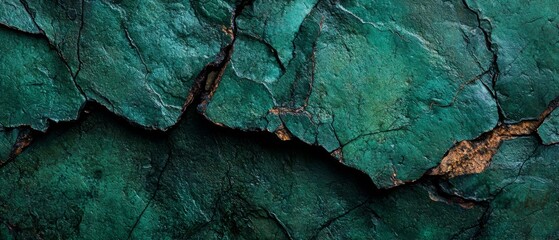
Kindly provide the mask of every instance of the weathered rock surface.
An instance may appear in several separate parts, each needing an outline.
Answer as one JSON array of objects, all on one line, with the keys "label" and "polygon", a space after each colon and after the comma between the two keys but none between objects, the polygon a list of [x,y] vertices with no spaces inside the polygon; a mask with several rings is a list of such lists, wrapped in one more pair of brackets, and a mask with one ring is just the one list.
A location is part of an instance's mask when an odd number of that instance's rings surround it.
[{"label": "weathered rock surface", "polygon": [[553,216],[559,213],[559,195],[557,170],[559,172],[559,165],[557,161],[559,154],[559,145],[543,146],[533,137],[514,139],[505,143],[494,158],[490,167],[483,173],[455,178],[450,181],[450,192],[457,194],[469,199],[489,201],[490,206],[485,214],[484,227],[479,234],[484,238],[490,238],[498,235],[500,239],[554,239],[559,237],[559,222],[545,219],[549,216]]},{"label": "weathered rock surface", "polygon": [[558,176],[559,140],[559,61],[559,1],[548,0],[498,2],[490,0],[431,0],[412,2],[365,0],[216,0],[198,1],[176,0],[5,0],[0,3],[0,221],[0,239],[559,239],[559,226],[554,217],[559,214]]},{"label": "weathered rock surface", "polygon": [[556,110],[551,113],[542,124],[538,129],[538,133],[544,144],[552,144],[559,143],[559,110],[556,109]]},{"label": "weathered rock surface", "polygon": [[[417,185],[379,194],[366,176],[337,164],[330,156],[300,144],[278,143],[276,139],[249,134],[239,134],[214,127],[195,116],[183,122],[168,135],[140,133],[134,128],[122,127],[115,118],[96,111],[83,121],[68,128],[57,127],[49,134],[40,138],[14,161],[0,169],[0,207],[3,234],[17,238],[107,239],[144,239],[162,238],[177,239],[200,238],[292,239],[360,237],[383,238],[407,237],[425,239],[446,238],[476,224],[483,211],[482,205],[465,208],[459,204],[433,201],[434,191],[425,186]],[[402,221],[404,215],[410,217],[410,221]]]},{"label": "weathered rock surface", "polygon": [[[63,85],[72,88],[72,92],[67,93],[60,90],[46,90],[46,92],[70,99],[80,90],[84,96],[93,101],[99,102],[112,111],[144,127],[158,129],[165,129],[175,125],[185,106],[193,97],[188,94],[197,76],[207,64],[214,61],[221,49],[231,41],[225,30],[231,27],[232,12],[233,6],[220,1],[205,5],[189,1],[34,1],[23,1],[19,3],[6,2],[1,5],[4,13],[0,20],[1,24],[37,34],[29,43],[18,43],[21,48],[15,57],[2,56],[5,62],[3,72],[25,72],[27,78],[42,77],[48,79],[54,76],[64,79],[57,81],[60,85],[64,81],[74,78],[75,84]],[[21,64],[31,60],[23,59],[19,61],[15,58],[24,56],[47,58],[48,63],[55,66],[36,67],[36,72]],[[10,88],[10,90],[40,94],[40,89],[32,88],[28,86],[16,76],[4,75],[2,83],[16,81],[23,86]],[[17,122],[2,122],[2,126],[29,125],[42,131],[46,128],[43,118],[41,124],[25,119]],[[58,106],[55,113],[66,111],[77,112],[78,108],[51,101],[52,96],[48,96],[48,100],[36,100]],[[75,119],[77,115],[67,116],[63,118],[56,115],[43,117],[57,121]],[[26,116],[34,114],[23,106],[15,106],[26,111]],[[2,47],[9,49],[17,47],[8,44]],[[220,15],[208,15],[214,13],[224,12]],[[48,109],[43,109],[43,114],[49,113]],[[8,114],[15,114],[15,110],[10,110]],[[15,40],[15,36],[6,36]],[[43,45],[35,47],[34,43]],[[49,44],[52,48],[47,52]]]},{"label": "weathered rock surface", "polygon": [[[239,16],[237,37],[232,56],[219,87],[205,108],[205,114],[211,120],[234,128],[276,131],[286,129],[288,133],[310,144],[319,145],[336,154],[341,161],[370,175],[379,186],[388,187],[419,178],[426,170],[435,166],[454,142],[473,138],[494,127],[498,119],[497,107],[490,84],[492,61],[492,54],[486,45],[484,33],[475,14],[460,1],[431,1],[428,8],[422,6],[427,3],[384,3],[373,1],[316,1],[298,5],[292,2],[278,15],[275,8],[265,8],[267,1],[256,1]],[[273,25],[285,22],[289,23],[281,32],[275,31]],[[276,42],[293,42],[293,45],[281,45]],[[251,26],[265,26],[261,30]]]},{"label": "weathered rock surface", "polygon": [[48,119],[57,122],[76,119],[85,100],[72,81],[72,77],[68,70],[55,51],[50,48],[48,42],[35,35],[20,32],[0,26],[0,53],[0,73],[0,88],[2,92],[0,96],[0,127],[15,127],[27,125],[39,130],[45,131],[48,126]]}]

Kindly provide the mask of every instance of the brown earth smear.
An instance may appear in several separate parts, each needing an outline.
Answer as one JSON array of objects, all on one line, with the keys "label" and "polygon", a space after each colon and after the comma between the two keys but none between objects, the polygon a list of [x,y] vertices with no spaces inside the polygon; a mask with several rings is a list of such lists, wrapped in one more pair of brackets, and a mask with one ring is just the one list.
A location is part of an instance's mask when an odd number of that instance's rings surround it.
[{"label": "brown earth smear", "polygon": [[483,134],[479,137],[473,140],[469,140],[461,141],[451,148],[443,158],[440,164],[428,173],[430,175],[444,176],[450,178],[463,175],[480,173],[488,167],[492,158],[504,141],[523,136],[527,136],[535,133],[538,128],[552,111],[559,106],[559,97],[550,103],[548,107],[544,110],[536,120],[527,120],[512,124],[499,124],[492,130]]}]

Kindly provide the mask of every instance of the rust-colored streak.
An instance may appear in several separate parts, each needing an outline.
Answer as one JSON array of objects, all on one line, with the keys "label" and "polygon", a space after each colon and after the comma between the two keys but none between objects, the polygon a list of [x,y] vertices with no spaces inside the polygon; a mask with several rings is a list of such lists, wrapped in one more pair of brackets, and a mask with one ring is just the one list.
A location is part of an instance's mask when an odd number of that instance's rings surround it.
[{"label": "rust-colored streak", "polygon": [[549,105],[540,115],[537,120],[529,120],[523,121],[513,124],[500,124],[490,131],[473,140],[467,140],[459,142],[449,150],[438,166],[430,171],[429,174],[450,177],[454,177],[469,174],[482,173],[489,165],[492,158],[498,150],[503,141],[509,140],[517,137],[526,136],[533,134],[546,118],[559,104],[558,98],[549,104]]},{"label": "rust-colored streak", "polygon": [[288,141],[292,139],[292,136],[287,129],[283,126],[282,126],[279,128],[274,132],[279,139],[283,141]]},{"label": "rust-colored streak", "polygon": [[30,145],[33,140],[33,132],[31,131],[26,131],[19,134],[16,142],[13,146],[11,151],[8,157],[5,161],[0,161],[0,168],[3,167],[14,160],[17,156],[23,152],[25,148],[26,148]]}]

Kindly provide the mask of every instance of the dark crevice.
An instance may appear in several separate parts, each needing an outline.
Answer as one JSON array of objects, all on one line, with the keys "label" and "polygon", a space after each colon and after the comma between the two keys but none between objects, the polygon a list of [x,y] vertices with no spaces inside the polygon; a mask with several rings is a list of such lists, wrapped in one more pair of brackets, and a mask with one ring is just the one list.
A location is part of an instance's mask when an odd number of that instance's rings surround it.
[{"label": "dark crevice", "polygon": [[498,49],[492,41],[491,30],[485,29],[482,23],[485,22],[491,26],[489,21],[482,18],[480,13],[467,4],[467,0],[461,0],[465,8],[476,16],[477,22],[477,26],[482,32],[484,37],[485,43],[487,49],[492,55],[492,61],[489,70],[488,70],[491,75],[492,84],[491,88],[493,89],[490,92],[495,100],[497,106],[499,117],[499,122],[504,122],[506,118],[506,115],[500,104],[496,87],[497,82],[499,78],[500,73],[500,69],[498,63]]},{"label": "dark crevice", "polygon": [[77,80],[78,76],[81,71],[83,63],[81,57],[81,43],[82,33],[84,28],[85,22],[84,24],[85,6],[85,0],[81,0],[81,9],[80,22],[80,26],[78,32],[76,50],[78,64],[76,72],[73,75],[73,79],[75,87],[77,88],[86,100],[88,100],[87,96],[81,87],[77,82]]},{"label": "dark crevice", "polygon": [[[299,35],[301,34],[303,25],[304,24],[300,24],[295,37],[291,42],[292,48],[292,56],[291,58],[286,65],[289,66],[291,63],[292,60],[296,58],[296,48],[297,50],[296,42],[295,42]],[[308,18],[323,0],[317,0],[308,13],[303,19],[302,23]]]},{"label": "dark crevice", "polygon": [[[209,120],[202,118],[202,127],[207,128],[222,135],[242,139],[253,139],[265,146],[284,149],[293,149],[323,159],[322,163],[330,165],[335,168],[341,174],[354,178],[359,187],[368,198],[346,210],[342,213],[333,217],[329,220],[321,225],[314,235],[315,240],[320,231],[330,226],[338,220],[359,209],[366,206],[375,197],[387,196],[400,189],[412,187],[433,186],[445,179],[440,177],[425,175],[416,181],[404,183],[401,185],[386,189],[381,189],[377,188],[369,176],[365,173],[357,169],[341,164],[333,157],[326,152],[322,147],[309,145],[297,139],[290,141],[280,141],[274,134],[267,132],[246,132],[218,126]],[[127,119],[116,114],[100,104],[92,102],[88,102],[83,114],[78,120],[53,124],[49,131],[55,131],[66,130],[73,126],[78,126],[87,119],[88,115],[99,113],[111,115],[111,121],[116,121],[117,125],[134,132],[139,132],[146,136],[168,138],[170,132],[164,132],[157,130],[150,130],[142,128],[132,124]],[[230,174],[226,174],[226,179],[222,180],[227,184],[225,188],[217,198],[214,204],[214,213],[209,221],[201,223],[194,228],[188,231],[188,235],[196,234],[199,230],[209,226],[212,222],[219,221],[219,212],[220,206],[231,194],[235,194],[235,191]],[[154,191],[144,208],[129,231],[129,239],[133,236],[133,232],[139,224],[142,217],[149,207],[153,205],[160,189],[162,188],[162,181],[163,175],[172,163],[172,149],[170,148],[165,162],[157,177]],[[436,191],[437,195],[446,202],[450,204],[465,205],[486,206],[486,201],[477,201],[446,193],[442,191]],[[40,133],[36,141],[40,142],[47,134]],[[291,236],[287,228],[281,230],[289,236]],[[191,110],[196,106],[191,106],[189,113],[195,112]]]},{"label": "dark crevice", "polygon": [[492,207],[487,207],[480,218],[478,220],[477,230],[474,234],[471,239],[480,239],[483,233],[483,231],[487,225],[489,221],[491,214]]},{"label": "dark crevice", "polygon": [[138,225],[147,209],[151,206],[152,201],[154,200],[157,195],[157,194],[161,187],[161,180],[167,168],[171,161],[172,157],[172,148],[169,148],[168,154],[163,167],[160,172],[157,178],[157,183],[156,181],[155,189],[152,195],[149,199],[145,206],[131,228],[129,232],[127,240],[128,239],[132,239],[132,235],[134,231]]},{"label": "dark crevice", "polygon": [[[341,214],[330,219],[324,223],[317,229],[315,233],[310,239],[313,240],[318,239],[319,235],[322,231],[330,226],[338,220],[355,211],[359,209],[367,204],[371,201],[371,197],[369,197],[369,198],[362,202],[354,206]],[[378,218],[378,216],[376,213],[375,216],[376,214]]]}]

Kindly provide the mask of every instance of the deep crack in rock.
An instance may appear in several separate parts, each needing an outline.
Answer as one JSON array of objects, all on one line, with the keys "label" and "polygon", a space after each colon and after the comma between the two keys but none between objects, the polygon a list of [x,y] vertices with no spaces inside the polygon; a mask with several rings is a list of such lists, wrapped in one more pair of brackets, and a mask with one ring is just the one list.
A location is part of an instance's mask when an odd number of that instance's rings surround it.
[{"label": "deep crack in rock", "polygon": [[505,141],[519,137],[533,135],[538,128],[551,113],[555,109],[559,106],[559,97],[550,103],[546,109],[540,115],[537,120],[527,120],[512,124],[501,123],[492,130],[483,134],[479,137],[473,140],[467,140],[459,142],[449,150],[442,160],[440,164],[429,172],[430,175],[436,175],[448,177],[454,177],[462,175],[480,173],[486,169],[491,162],[493,155],[495,155],[503,141]]}]

